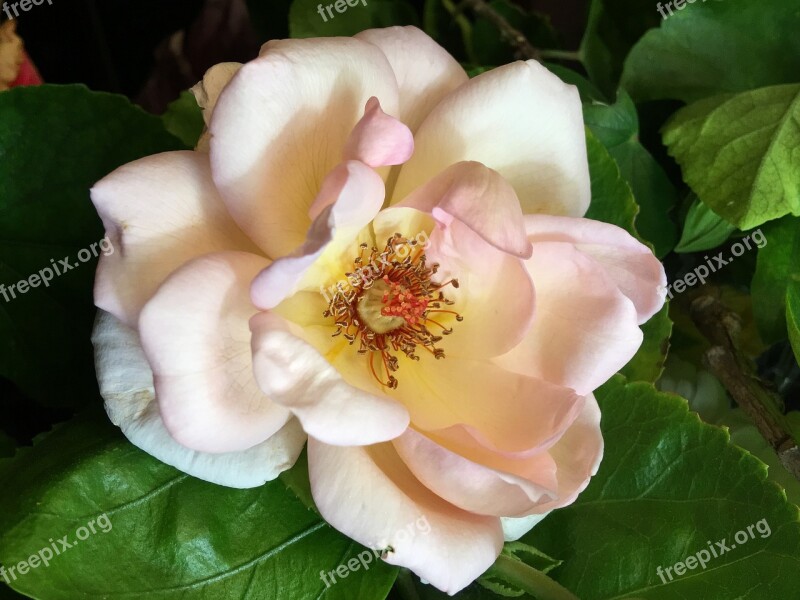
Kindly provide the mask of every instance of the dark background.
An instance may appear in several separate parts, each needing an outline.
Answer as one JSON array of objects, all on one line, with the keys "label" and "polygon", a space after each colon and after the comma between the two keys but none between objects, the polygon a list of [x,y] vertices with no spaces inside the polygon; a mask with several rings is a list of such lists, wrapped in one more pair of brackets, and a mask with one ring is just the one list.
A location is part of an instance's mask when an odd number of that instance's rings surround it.
[{"label": "dark background", "polygon": [[[84,83],[92,89],[124,94],[154,112],[159,112],[183,90],[197,82],[209,66],[224,61],[246,61],[256,54],[265,30],[273,37],[289,37],[287,20],[272,17],[275,21],[261,26],[262,36],[257,35],[250,24],[245,0],[52,0],[52,5],[35,6],[17,18],[17,30],[45,81],[51,83]],[[588,0],[521,0],[516,3],[527,9],[534,9],[551,17],[554,27],[563,36],[564,48],[576,49],[585,26]],[[288,10],[288,0],[249,0],[254,13],[261,7],[270,9],[264,13],[279,15]],[[411,0],[421,12],[423,0]]]}]

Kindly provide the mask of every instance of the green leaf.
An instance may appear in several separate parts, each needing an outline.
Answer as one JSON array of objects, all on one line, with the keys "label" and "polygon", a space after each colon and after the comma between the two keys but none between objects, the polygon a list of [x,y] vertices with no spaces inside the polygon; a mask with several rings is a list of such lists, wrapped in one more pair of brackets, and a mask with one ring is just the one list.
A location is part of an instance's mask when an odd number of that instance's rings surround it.
[{"label": "green leaf", "polygon": [[624,61],[629,51],[646,30],[659,24],[660,16],[649,3],[638,0],[592,0],[586,29],[580,48],[583,63],[593,82],[601,88],[607,97],[613,97],[616,90],[622,73]]},{"label": "green leaf", "polygon": [[183,91],[178,99],[169,104],[162,118],[165,129],[179,139],[189,148],[195,148],[205,126],[201,110],[193,94],[188,91]]},{"label": "green leaf", "polygon": [[[197,480],[162,463],[129,444],[103,414],[79,418],[51,433],[28,451],[21,452],[0,474],[0,484],[15,491],[0,498],[0,562],[7,567],[21,562],[64,535],[71,544],[79,535],[87,538],[53,558],[48,568],[29,572],[11,581],[13,588],[37,598],[73,600],[80,597],[160,600],[186,598],[317,598],[349,600],[383,600],[394,581],[397,570],[381,561],[365,561],[367,571],[359,564],[327,589],[319,574],[344,565],[366,550],[329,527],[315,512],[308,510],[280,480],[247,491],[227,488]],[[94,520],[96,533],[87,536],[78,530]]]},{"label": "green leaf", "polygon": [[638,209],[630,187],[622,177],[614,160],[598,138],[587,129],[587,149],[591,182],[592,201],[585,217],[617,225],[638,238],[634,223]]},{"label": "green leaf", "polygon": [[758,253],[756,267],[751,286],[755,320],[762,338],[767,344],[786,339],[786,310],[785,305],[787,285],[791,281],[800,277],[800,218],[786,217],[775,222],[766,224],[762,229],[765,243]]},{"label": "green leaf", "polygon": [[637,101],[670,98],[691,102],[708,96],[794,82],[800,79],[800,38],[797,34],[800,12],[796,0],[718,0],[684,5],[682,10],[673,10],[674,15],[667,18],[659,29],[648,31],[632,50],[625,63],[622,84]]},{"label": "green leaf", "polygon": [[664,142],[683,169],[684,178],[701,200],[722,217],[744,231],[790,213],[800,215],[800,172],[797,168],[797,155],[800,150],[800,83],[759,89],[739,94],[718,96],[700,101],[679,111],[664,128]]},{"label": "green leaf", "polygon": [[98,252],[111,250],[98,246],[104,229],[89,199],[89,189],[95,182],[122,164],[158,152],[183,148],[180,142],[164,130],[161,120],[130,104],[124,97],[90,91],[82,86],[44,86],[15,88],[0,95],[0,247],[0,282],[7,288],[44,270],[65,259],[75,268],[57,277],[46,287],[36,280],[38,287],[0,301],[0,372],[29,396],[48,405],[79,405],[97,396],[90,336],[95,311],[91,295]]},{"label": "green leaf", "polygon": [[636,218],[636,229],[644,238],[652,243],[656,254],[660,259],[672,250],[677,239],[677,228],[669,216],[677,200],[677,192],[666,174],[654,158],[639,141],[639,123],[636,107],[626,92],[620,91],[617,101],[613,106],[595,102],[584,105],[585,122],[605,145],[616,162],[624,179],[629,183],[640,210]]},{"label": "green leaf", "polygon": [[[419,20],[415,9],[405,0],[342,0],[323,2],[316,0],[294,0],[289,10],[289,26],[291,37],[297,38],[341,36],[351,36],[366,29],[386,27],[396,25],[418,25]],[[342,13],[336,10],[337,5],[342,9]],[[322,15],[318,9],[322,5]]]},{"label": "green leaf", "polygon": [[672,330],[672,322],[669,317],[669,303],[666,303],[663,308],[641,327],[644,334],[644,340],[642,345],[630,362],[620,371],[626,378],[632,381],[644,381],[652,383],[659,379],[663,371],[669,348],[669,343]]},{"label": "green leaf", "polygon": [[695,196],[686,216],[680,241],[674,250],[679,253],[688,253],[705,251],[716,247],[725,242],[737,228],[715,213]]},{"label": "green leaf", "polygon": [[[522,539],[565,562],[551,574],[583,600],[627,599],[682,600],[689,598],[717,600],[795,597],[800,581],[800,521],[797,507],[789,503],[778,486],[767,480],[766,465],[730,443],[726,430],[703,424],[680,397],[656,392],[649,383],[626,384],[618,375],[595,393],[601,408],[606,451],[598,473],[574,504],[554,512]],[[720,540],[737,547],[708,561],[704,570],[695,560],[695,568],[677,576],[673,566]],[[749,539],[736,544],[735,536],[742,530]],[[758,587],[754,587],[754,574],[758,574]],[[656,569],[664,571],[663,583]],[[672,581],[664,569],[671,568]]]},{"label": "green leaf", "polygon": [[800,365],[800,276],[789,282],[787,293],[786,306],[786,314],[789,338],[795,357]]}]

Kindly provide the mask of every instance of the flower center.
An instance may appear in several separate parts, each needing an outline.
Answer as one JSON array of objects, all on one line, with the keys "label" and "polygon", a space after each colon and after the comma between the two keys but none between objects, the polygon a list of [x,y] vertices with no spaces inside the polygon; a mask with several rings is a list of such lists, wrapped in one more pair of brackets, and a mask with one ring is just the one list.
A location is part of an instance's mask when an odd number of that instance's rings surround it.
[{"label": "flower center", "polygon": [[[452,314],[458,322],[464,318],[454,311],[440,308],[454,303],[440,290],[448,285],[459,287],[456,278],[439,285],[432,280],[438,269],[438,264],[427,265],[424,252],[417,241],[407,239],[397,232],[387,242],[383,251],[373,247],[367,257],[368,244],[361,244],[359,256],[353,260],[354,271],[346,274],[348,281],[347,291],[341,283],[335,286],[328,308],[323,314],[334,319],[336,330],[333,336],[343,335],[352,345],[359,341],[358,354],[369,354],[368,365],[373,376],[382,385],[394,389],[399,384],[393,373],[399,369],[396,353],[401,352],[413,360],[419,360],[416,350],[420,347],[431,353],[437,359],[445,358],[445,352],[435,345],[453,330],[430,317],[433,313]],[[433,334],[428,327],[436,327],[440,335]],[[375,356],[382,358],[376,370]]]}]

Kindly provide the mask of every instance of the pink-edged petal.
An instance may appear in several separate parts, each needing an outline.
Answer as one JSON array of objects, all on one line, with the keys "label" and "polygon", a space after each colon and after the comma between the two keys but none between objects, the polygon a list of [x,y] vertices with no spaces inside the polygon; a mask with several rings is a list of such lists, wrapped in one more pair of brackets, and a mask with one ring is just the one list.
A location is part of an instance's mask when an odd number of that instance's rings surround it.
[{"label": "pink-edged petal", "polygon": [[503,367],[573,389],[582,395],[588,394],[601,385],[629,361],[641,345],[643,335],[638,326],[638,316],[632,301],[620,291],[617,285],[594,260],[586,256],[571,244],[560,242],[539,242],[534,245],[534,255],[525,263],[537,289],[535,321],[522,342],[510,352],[495,361]]},{"label": "pink-edged petal", "polygon": [[603,457],[604,443],[600,426],[601,416],[600,409],[593,395],[588,394],[581,413],[572,425],[548,452],[557,465],[558,489],[557,498],[537,504],[528,514],[545,514],[552,510],[564,507],[574,502],[580,493],[585,490],[591,479],[597,472]]},{"label": "pink-edged petal", "polygon": [[161,414],[168,429],[175,439],[185,446],[199,451],[223,453],[247,449],[266,440],[283,426],[290,417],[289,411],[273,402],[259,389],[253,374],[249,321],[257,311],[249,300],[249,286],[253,277],[269,263],[266,259],[252,254],[231,252],[206,255],[189,263],[171,275],[143,309],[139,323],[142,345],[154,374],[155,388]]},{"label": "pink-edged petal", "polygon": [[660,290],[666,286],[666,277],[663,266],[648,248],[620,227],[598,221],[545,215],[533,215],[525,217],[525,226],[528,237],[532,243],[545,242],[565,242],[574,244],[577,249],[594,259],[616,283],[621,291],[635,304],[640,324],[644,323],[664,305],[664,295]]},{"label": "pink-edged petal", "polygon": [[440,345],[449,355],[472,358],[497,356],[506,353],[521,342],[534,319],[535,303],[534,286],[522,260],[491,245],[461,221],[441,212],[436,215],[439,219],[429,237],[420,235],[418,229],[431,220],[426,214],[415,209],[398,207],[382,211],[375,220],[374,227],[377,239],[385,239],[397,231],[418,239],[425,239],[423,246],[428,264],[439,264],[435,281],[440,284],[456,278],[459,287],[448,285],[441,291],[455,304],[441,308],[457,312],[464,318],[460,322],[450,313],[431,310],[428,316],[439,324],[429,322],[429,330],[438,331],[443,327],[452,328],[452,332],[443,339]]},{"label": "pink-edged petal", "polygon": [[[430,438],[410,428],[392,444],[415,476],[426,486],[444,499],[465,510],[479,514],[498,516],[515,515],[527,512],[538,504],[556,499],[558,486],[555,475],[555,463],[546,451],[514,462],[509,459],[493,461],[500,468],[494,468],[471,460],[438,444]],[[502,469],[512,462],[521,475]]]},{"label": "pink-edged petal", "polygon": [[392,396],[401,400],[408,409],[415,427],[428,432],[460,426],[477,442],[497,452],[516,453],[546,450],[556,442],[577,417],[583,405],[583,398],[570,389],[531,377],[505,370],[484,360],[470,360],[448,356],[440,361],[426,354],[419,362],[400,360],[400,368],[395,374],[399,382],[397,389],[392,391]]},{"label": "pink-edged petal", "polygon": [[270,399],[291,411],[299,420],[308,434],[325,443],[340,446],[367,445],[394,439],[405,431],[409,423],[409,414],[401,404],[389,398],[370,394],[348,384],[317,350],[291,333],[285,321],[276,315],[264,312],[257,315],[251,320],[253,359],[255,377],[262,390]]},{"label": "pink-edged petal", "polygon": [[582,217],[590,204],[590,185],[581,102],[576,87],[565,84],[535,60],[502,66],[479,75],[454,91],[439,103],[415,132],[415,154],[401,169],[397,184],[391,195],[393,200],[402,198],[449,166],[461,161],[477,161],[498,172],[513,185],[525,214],[540,213]]},{"label": "pink-edged petal", "polygon": [[371,222],[380,209],[384,199],[384,182],[377,173],[359,161],[348,161],[338,166],[326,179],[319,194],[312,207],[313,221],[303,245],[287,257],[276,260],[254,280],[251,293],[254,304],[265,310],[273,308],[297,291],[309,270],[320,258],[325,263],[325,252],[330,256],[338,255],[347,244],[352,244],[359,231]]},{"label": "pink-edged petal", "polygon": [[153,385],[153,376],[136,332],[108,313],[99,310],[92,337],[99,388],[110,419],[134,445],[161,461],[202,480],[233,488],[254,488],[274,479],[282,472],[292,467],[305,446],[306,436],[297,420],[292,418],[276,433],[263,442],[244,451],[216,454],[195,451],[179,444],[167,431],[160,413]]},{"label": "pink-edged petal", "polygon": [[413,26],[365,30],[354,37],[378,46],[386,56],[393,70],[399,85],[400,105],[399,117],[413,132],[438,102],[450,92],[468,81],[467,74],[457,61],[444,49],[425,33]]},{"label": "pink-edged petal", "polygon": [[114,251],[101,256],[95,283],[95,301],[98,307],[109,312],[130,326],[135,326],[141,309],[168,275],[187,261],[206,253],[230,250],[257,251],[228,215],[211,179],[208,157],[194,152],[170,152],[143,158],[121,167],[94,185],[91,192],[91,198],[101,218]]},{"label": "pink-edged petal", "polygon": [[350,38],[317,38],[274,41],[266,44],[260,57],[242,67],[220,95],[211,120],[211,159],[214,178],[233,217],[245,232],[272,258],[284,256],[301,246],[311,222],[308,211],[326,177],[342,159],[342,151],[350,134],[363,115],[364,106],[371,97],[377,97],[387,114],[398,114],[397,82],[384,54],[372,44]]},{"label": "pink-edged petal", "polygon": [[439,589],[451,595],[459,591],[476,579],[492,565],[502,548],[503,536],[499,518],[472,514],[447,503],[420,483],[407,468],[389,443],[365,447],[333,447],[310,438],[308,446],[309,472],[312,494],[321,514],[333,527],[367,547],[377,550],[388,550],[385,554],[385,562],[406,567]]},{"label": "pink-edged petal", "polygon": [[407,161],[413,153],[414,144],[413,135],[407,126],[400,121],[386,114],[382,109],[379,100],[373,96],[367,103],[364,116],[356,126],[347,141],[344,150],[344,160],[358,160],[374,168],[401,164]]},{"label": "pink-edged petal", "polygon": [[531,244],[526,234],[523,214],[516,194],[512,186],[495,171],[475,162],[460,162],[451,166],[413,192],[396,206],[413,208],[430,213],[439,221],[447,223],[452,218],[458,219],[496,248],[523,258],[531,256]]}]

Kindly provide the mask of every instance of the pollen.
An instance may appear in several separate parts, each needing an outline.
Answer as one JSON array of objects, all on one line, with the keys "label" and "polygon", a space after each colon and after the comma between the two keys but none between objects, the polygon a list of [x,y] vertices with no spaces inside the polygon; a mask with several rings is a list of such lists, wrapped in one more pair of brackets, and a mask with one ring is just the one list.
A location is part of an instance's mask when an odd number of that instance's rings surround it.
[{"label": "pollen", "polygon": [[445,352],[437,345],[454,330],[434,319],[440,314],[453,316],[457,322],[464,318],[455,311],[442,308],[454,304],[442,291],[446,286],[459,287],[456,278],[439,284],[434,281],[439,265],[435,263],[428,266],[424,251],[416,240],[410,240],[396,232],[387,242],[383,250],[361,243],[359,256],[353,260],[353,272],[346,273],[350,285],[346,291],[338,285],[323,316],[333,318],[336,329],[332,336],[344,336],[351,346],[358,343],[358,353],[365,356],[368,368],[375,379],[382,385],[392,389],[399,385],[394,373],[400,369],[397,356],[401,353],[415,361],[419,360],[418,349],[426,350],[437,359],[445,359]]}]

